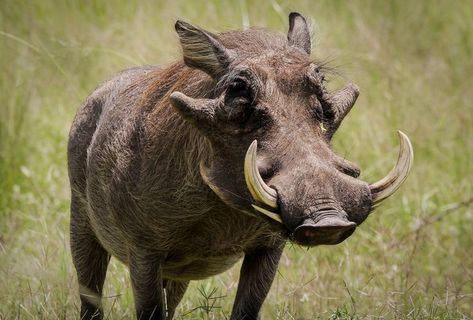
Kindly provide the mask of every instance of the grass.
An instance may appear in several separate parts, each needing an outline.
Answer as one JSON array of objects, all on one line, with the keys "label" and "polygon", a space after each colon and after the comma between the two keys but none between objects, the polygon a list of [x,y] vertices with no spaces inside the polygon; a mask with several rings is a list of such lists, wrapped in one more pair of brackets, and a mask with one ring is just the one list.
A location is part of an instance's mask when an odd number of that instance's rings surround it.
[{"label": "grass", "polygon": [[[333,88],[350,78],[359,85],[362,93],[355,109],[345,121],[334,141],[336,151],[364,167],[362,178],[372,181],[382,176],[393,163],[397,145],[395,130],[401,129],[411,137],[416,154],[413,172],[404,187],[369,218],[349,240],[335,247],[321,247],[309,250],[288,245],[281,262],[279,272],[263,310],[264,319],[473,319],[473,212],[472,207],[473,149],[473,8],[468,1],[295,1],[209,1],[205,2],[131,1],[23,1],[2,0],[0,7],[0,319],[66,319],[78,317],[77,287],[68,245],[69,195],[65,154],[68,128],[79,105],[97,84],[121,69],[140,64],[166,63],[178,59],[180,52],[173,24],[178,17],[215,31],[254,25],[287,32],[287,13],[297,10],[312,18],[317,46],[314,57],[330,61],[340,75],[333,77]],[[239,265],[228,272],[208,280],[192,283],[178,310],[178,319],[223,319],[229,315],[236,289]],[[134,315],[132,294],[126,268],[112,259],[106,283],[105,311],[109,319],[129,318]]]}]

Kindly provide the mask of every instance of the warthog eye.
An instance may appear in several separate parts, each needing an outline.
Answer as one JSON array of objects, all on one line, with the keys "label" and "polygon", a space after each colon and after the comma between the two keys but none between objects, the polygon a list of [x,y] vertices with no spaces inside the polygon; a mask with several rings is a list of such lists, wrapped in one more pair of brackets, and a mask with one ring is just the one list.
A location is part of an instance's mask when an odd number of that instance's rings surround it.
[{"label": "warthog eye", "polygon": [[324,113],[322,107],[320,103],[318,103],[312,108],[313,114],[316,120],[322,122],[324,119]]},{"label": "warthog eye", "polygon": [[242,123],[246,122],[252,111],[253,96],[252,91],[247,81],[241,78],[237,78],[232,81],[227,88],[225,96],[225,104],[223,116],[224,119],[234,122]]},{"label": "warthog eye", "polygon": [[313,96],[312,97],[311,104],[311,108],[312,114],[314,119],[319,122],[323,122],[327,120],[327,115],[326,115],[322,104],[317,97]]},{"label": "warthog eye", "polygon": [[232,82],[231,82],[227,90],[227,99],[235,99],[242,100],[237,102],[247,103],[250,103],[252,99],[252,95],[251,90],[247,82],[242,79],[236,79]]},{"label": "warthog eye", "polygon": [[332,118],[330,112],[325,109],[323,105],[318,99],[314,99],[315,101],[312,105],[311,109],[313,117],[319,124],[321,132],[324,133],[327,131],[327,124],[330,124]]}]

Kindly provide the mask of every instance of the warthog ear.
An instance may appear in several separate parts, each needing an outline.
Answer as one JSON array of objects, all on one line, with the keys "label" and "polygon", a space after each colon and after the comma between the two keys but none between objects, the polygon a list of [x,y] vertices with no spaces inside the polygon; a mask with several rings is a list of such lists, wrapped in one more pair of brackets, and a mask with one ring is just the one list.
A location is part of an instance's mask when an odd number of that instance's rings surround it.
[{"label": "warthog ear", "polygon": [[213,77],[217,77],[223,73],[231,62],[231,50],[224,47],[224,46],[218,38],[218,36],[204,30],[182,21],[178,20],[175,25],[175,28],[179,36],[183,52],[184,61],[187,66],[201,70]]},{"label": "warthog ear", "polygon": [[303,16],[296,12],[292,12],[289,16],[289,29],[287,37],[290,45],[298,47],[304,50],[307,54],[311,54],[311,41],[310,32],[306,21]]}]

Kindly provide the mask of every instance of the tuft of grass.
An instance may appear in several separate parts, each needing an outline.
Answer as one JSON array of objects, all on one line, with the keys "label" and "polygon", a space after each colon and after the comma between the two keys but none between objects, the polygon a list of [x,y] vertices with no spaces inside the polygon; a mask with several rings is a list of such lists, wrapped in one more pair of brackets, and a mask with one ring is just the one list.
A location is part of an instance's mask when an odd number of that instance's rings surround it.
[{"label": "tuft of grass", "polygon": [[[181,18],[213,31],[260,26],[287,32],[287,13],[296,10],[311,18],[316,46],[314,58],[327,62],[333,73],[330,87],[335,88],[350,80],[358,84],[363,94],[335,137],[334,147],[343,156],[359,163],[363,169],[363,178],[371,182],[384,175],[396,156],[396,130],[401,129],[411,137],[416,153],[414,168],[404,187],[372,215],[349,240],[335,247],[320,247],[310,250],[289,245],[282,258],[278,275],[263,309],[263,317],[274,319],[471,319],[473,314],[473,240],[471,233],[473,222],[472,198],[473,192],[473,58],[473,6],[467,1],[328,1],[209,1],[203,2],[173,1],[99,1],[91,2],[46,0],[29,2],[2,0],[0,4],[0,211],[0,318],[73,319],[78,317],[79,307],[76,282],[68,245],[69,197],[65,153],[69,126],[80,103],[96,85],[119,70],[137,65],[167,63],[179,58],[180,52],[173,26],[175,19]],[[224,319],[229,317],[238,279],[239,264],[227,272],[205,281],[192,283],[178,310],[177,319]],[[106,282],[104,304],[107,319],[134,318],[133,301],[128,273],[124,266],[112,259]]]}]

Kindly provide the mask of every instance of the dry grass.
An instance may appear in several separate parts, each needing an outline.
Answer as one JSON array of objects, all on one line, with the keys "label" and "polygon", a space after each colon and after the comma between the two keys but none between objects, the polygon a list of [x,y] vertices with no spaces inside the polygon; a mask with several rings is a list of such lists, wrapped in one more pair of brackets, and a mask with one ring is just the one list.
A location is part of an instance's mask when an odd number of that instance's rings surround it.
[{"label": "dry grass", "polygon": [[[327,1],[241,1],[173,2],[83,1],[22,1],[3,0],[0,4],[0,246],[0,319],[32,319],[78,318],[78,304],[75,277],[68,246],[69,195],[65,159],[67,132],[75,111],[87,94],[101,81],[121,69],[135,65],[171,62],[179,56],[179,49],[173,26],[175,19],[182,18],[212,30],[239,28],[249,25],[265,26],[283,32],[287,31],[287,13],[296,9],[313,19],[317,46],[315,56],[331,63],[341,75],[334,77],[334,87],[350,78],[361,87],[362,94],[355,109],[345,122],[335,140],[337,151],[364,167],[363,178],[372,181],[384,174],[393,163],[397,144],[395,130],[401,129],[411,137],[416,153],[414,170],[403,189],[374,214],[347,242],[334,247],[322,247],[310,250],[288,246],[262,315],[269,319],[473,319],[473,215],[471,202],[473,171],[473,7],[469,1]],[[222,319],[229,314],[236,289],[238,270],[237,266],[228,272],[208,280],[192,284],[179,309],[180,319]],[[109,319],[133,317],[133,302],[127,270],[114,260],[107,278],[105,307]]]}]

